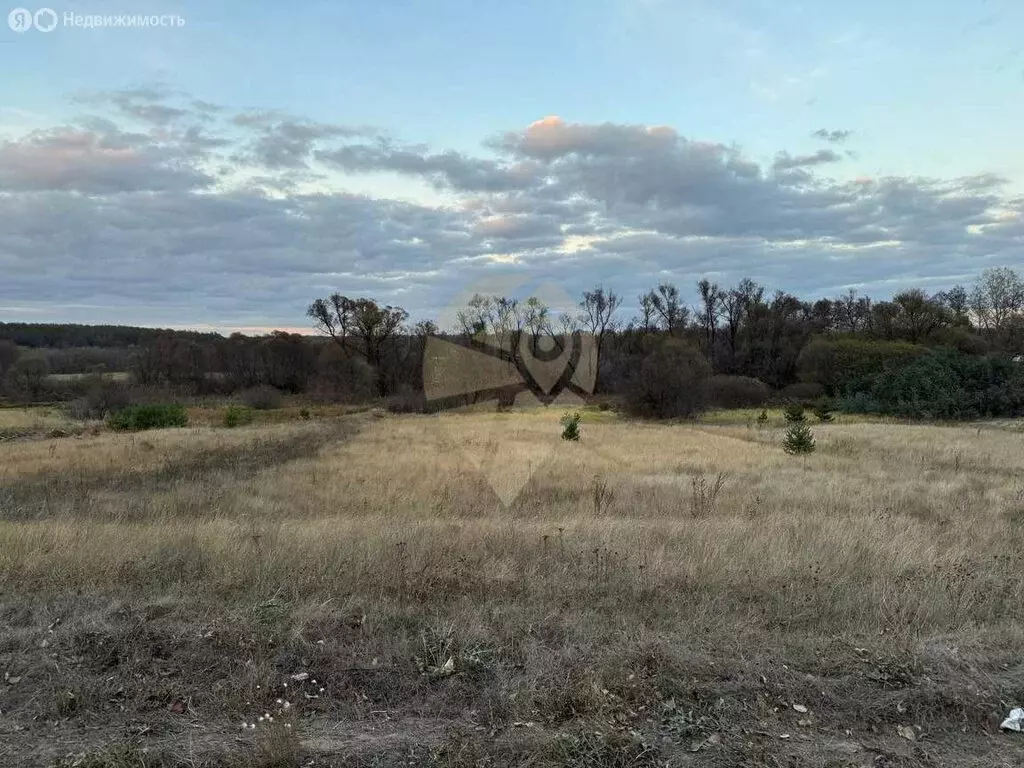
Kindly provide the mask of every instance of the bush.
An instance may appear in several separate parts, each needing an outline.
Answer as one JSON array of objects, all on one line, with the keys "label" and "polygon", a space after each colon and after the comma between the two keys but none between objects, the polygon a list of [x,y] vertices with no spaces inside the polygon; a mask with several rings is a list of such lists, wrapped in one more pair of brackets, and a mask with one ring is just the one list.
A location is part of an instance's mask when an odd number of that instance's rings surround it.
[{"label": "bush", "polygon": [[253,419],[253,414],[251,409],[245,406],[231,405],[226,410],[224,416],[223,423],[225,427],[232,428],[242,425],[251,423]]},{"label": "bush", "polygon": [[806,419],[803,405],[799,403],[791,403],[784,409],[784,416],[787,423],[792,424],[797,424],[804,423]]},{"label": "bush", "polygon": [[566,413],[561,417],[560,422],[563,428],[561,436],[563,440],[570,441],[579,441],[580,437],[580,428],[579,428],[581,417],[579,413],[572,414]]},{"label": "bush", "polygon": [[764,404],[769,398],[771,391],[768,385],[758,379],[744,376],[716,375],[710,378],[708,382],[708,404],[714,407],[725,408],[735,408],[756,407]]},{"label": "bush", "polygon": [[311,416],[311,413],[309,409],[305,407],[302,407],[299,412],[300,418],[303,420],[310,420]]},{"label": "bush", "polygon": [[766,409],[762,409],[757,419],[757,425],[762,428],[768,426],[769,422],[769,417]]},{"label": "bush", "polygon": [[68,407],[68,414],[71,418],[81,420],[100,420],[116,413],[129,405],[130,399],[127,387],[118,382],[106,380],[99,376],[89,376],[87,381],[85,395],[71,402]]},{"label": "bush", "polygon": [[[800,352],[797,363],[801,379],[806,382],[817,383],[823,387],[825,393],[832,395],[845,391],[863,389],[878,375],[906,364],[928,352],[926,347],[903,342],[871,341],[845,338],[841,339],[814,338]],[[823,393],[819,392],[812,399]]]},{"label": "bush", "polygon": [[866,392],[880,413],[908,418],[943,419],[950,420],[989,417],[1015,417],[1024,415],[1024,368],[1004,358],[979,358],[962,355],[951,350],[940,350],[929,354],[897,369],[885,372],[874,379]]},{"label": "bush", "polygon": [[792,455],[812,454],[816,447],[812,432],[807,424],[802,423],[794,423],[788,428],[784,438],[783,445],[785,452]]},{"label": "bush", "polygon": [[832,413],[834,409],[831,399],[822,396],[815,404],[813,408],[813,412],[817,419],[822,422],[829,422],[833,421],[833,417]]},{"label": "bush", "polygon": [[645,357],[631,376],[626,401],[627,410],[634,415],[652,418],[688,418],[698,415],[705,407],[710,366],[698,350],[675,339],[665,342],[654,351]]},{"label": "bush", "polygon": [[282,396],[280,391],[273,387],[268,385],[261,385],[244,391],[240,397],[244,405],[255,410],[272,410],[280,407],[282,402]]},{"label": "bush", "polygon": [[155,404],[151,405],[137,405],[129,406],[112,415],[107,421],[109,428],[121,431],[136,431],[174,427],[183,427],[187,425],[187,414],[183,405],[173,404]]}]

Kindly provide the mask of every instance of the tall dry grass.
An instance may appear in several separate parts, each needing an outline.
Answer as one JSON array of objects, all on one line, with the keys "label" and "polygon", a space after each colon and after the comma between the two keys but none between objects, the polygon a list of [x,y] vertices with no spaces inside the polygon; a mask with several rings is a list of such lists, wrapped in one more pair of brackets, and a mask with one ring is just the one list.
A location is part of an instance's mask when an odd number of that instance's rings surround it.
[{"label": "tall dry grass", "polygon": [[[604,713],[591,688],[616,678],[615,656],[635,674],[637,659],[685,648],[696,658],[817,658],[823,643],[881,646],[912,654],[955,641],[1002,665],[1001,638],[1017,637],[1024,612],[1024,437],[1010,429],[848,423],[814,426],[819,450],[806,459],[783,453],[780,430],[731,426],[638,424],[607,418],[585,421],[580,444],[559,441],[558,411],[401,416],[357,415],[341,421],[268,425],[231,430],[203,428],[0,445],[0,585],[32,605],[74,592],[91,608],[66,619],[75,633],[110,625],[112,615],[98,606],[111,598],[150,604],[195,602],[197,615],[257,627],[267,605],[282,606],[288,618],[269,642],[314,649],[337,646],[358,657],[410,658],[426,630],[448,632],[462,647],[487,648],[515,666],[518,683],[479,683],[495,719],[532,712]],[[576,703],[553,704],[552,674],[567,675]],[[969,711],[974,724],[991,726],[978,711],[1003,689],[989,678],[989,697]],[[357,638],[344,628],[353,615],[361,616]],[[678,675],[679,659],[663,665]]]},{"label": "tall dry grass", "polygon": [[[1024,516],[1024,455],[1020,436],[1009,431],[927,426],[831,425],[816,428],[820,451],[806,459],[792,459],[781,450],[778,431],[614,423],[587,424],[581,445],[560,444],[555,413],[365,418],[353,436],[340,440],[325,426],[297,424],[238,430],[193,429],[0,446],[8,503],[0,533],[0,564],[11,587],[51,590],[78,584],[98,588],[182,582],[227,594],[279,583],[297,597],[327,597],[335,590],[397,595],[414,588],[438,602],[466,595],[486,599],[491,590],[534,600],[558,590],[583,598],[589,593],[618,594],[627,604],[644,595],[669,606],[740,613],[764,621],[833,628],[953,628],[965,622],[1017,618],[1023,586],[1020,523]],[[519,495],[506,506],[491,488],[529,473]],[[711,502],[699,496],[717,476],[723,487]],[[594,484],[607,485],[609,497],[595,509]],[[179,555],[193,567],[180,570],[161,566]]]}]

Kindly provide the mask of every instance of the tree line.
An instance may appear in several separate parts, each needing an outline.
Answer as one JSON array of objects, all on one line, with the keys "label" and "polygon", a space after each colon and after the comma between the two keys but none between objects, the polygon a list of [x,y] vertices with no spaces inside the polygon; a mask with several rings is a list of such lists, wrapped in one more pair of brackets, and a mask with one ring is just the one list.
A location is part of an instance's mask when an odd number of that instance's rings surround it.
[{"label": "tree line", "polygon": [[[424,408],[423,371],[430,337],[442,337],[465,345],[487,336],[513,350],[537,350],[542,343],[561,346],[576,332],[586,332],[597,350],[596,393],[637,399],[638,380],[657,381],[656,372],[697,367],[696,376],[669,377],[662,388],[700,388],[717,404],[747,404],[772,396],[841,398],[852,408],[944,416],[1016,414],[1021,361],[1024,350],[1024,278],[1006,267],[986,270],[973,284],[930,293],[918,288],[901,291],[888,300],[876,300],[852,290],[835,297],[806,300],[784,291],[769,292],[750,278],[725,286],[703,278],[695,282],[695,303],[688,304],[678,286],[665,281],[628,301],[603,285],[582,291],[573,310],[548,308],[538,297],[474,296],[458,314],[455,327],[441,329],[430,319],[411,323],[406,309],[339,293],[313,300],[306,310],[316,336],[276,332],[266,336],[220,335],[109,327],[0,325],[0,376],[7,394],[38,398],[47,395],[47,374],[54,368],[45,356],[61,349],[63,362],[92,344],[110,358],[90,366],[94,372],[113,363],[126,365],[136,385],[196,394],[228,393],[261,385],[332,401],[363,401],[384,397],[410,409]],[[925,391],[915,377],[941,382],[942,393]]]}]

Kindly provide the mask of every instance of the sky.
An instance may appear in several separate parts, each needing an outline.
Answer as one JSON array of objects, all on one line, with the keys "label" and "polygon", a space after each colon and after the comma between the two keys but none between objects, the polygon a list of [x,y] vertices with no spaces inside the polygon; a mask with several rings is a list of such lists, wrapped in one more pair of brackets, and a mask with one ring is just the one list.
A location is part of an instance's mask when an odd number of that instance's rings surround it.
[{"label": "sky", "polygon": [[[640,291],[673,281],[690,297],[701,276],[729,286],[744,277],[809,298],[855,290],[882,298],[911,285],[934,291],[971,282],[989,266],[1024,267],[1024,153],[1018,143],[1024,119],[1024,4],[1003,0],[814,2],[629,0],[387,0],[290,3],[92,0],[50,6],[60,21],[53,31],[17,31],[0,25],[0,321],[107,323],[233,329],[309,328],[304,309],[312,299],[335,291],[403,306],[415,320],[440,316],[475,289],[500,284],[523,295],[550,284],[573,296],[599,283],[623,295],[629,308]],[[184,20],[164,26],[88,28],[65,23],[65,18],[122,15]]]}]

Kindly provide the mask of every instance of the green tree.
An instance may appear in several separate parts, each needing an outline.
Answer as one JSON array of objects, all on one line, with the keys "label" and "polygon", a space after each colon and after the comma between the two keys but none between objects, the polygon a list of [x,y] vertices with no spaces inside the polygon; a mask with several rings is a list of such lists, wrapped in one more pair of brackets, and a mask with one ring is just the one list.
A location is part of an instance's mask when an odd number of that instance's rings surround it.
[{"label": "green tree", "polygon": [[804,455],[812,453],[816,447],[815,441],[812,433],[807,423],[793,423],[787,430],[784,438],[783,445],[785,452],[791,455]]},{"label": "green tree", "polygon": [[802,423],[806,421],[803,404],[798,403],[791,403],[784,408],[784,416],[787,423],[792,424]]}]

